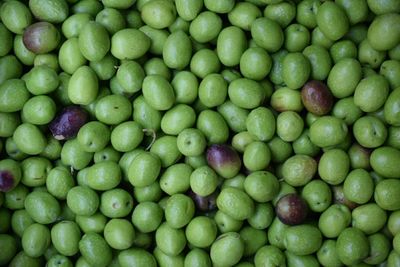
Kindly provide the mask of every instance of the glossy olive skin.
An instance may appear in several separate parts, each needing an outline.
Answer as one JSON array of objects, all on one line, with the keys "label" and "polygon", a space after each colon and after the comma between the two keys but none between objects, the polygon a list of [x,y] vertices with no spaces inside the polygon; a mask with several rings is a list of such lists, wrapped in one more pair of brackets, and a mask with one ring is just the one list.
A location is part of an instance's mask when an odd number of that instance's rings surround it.
[{"label": "glossy olive skin", "polygon": [[307,110],[317,115],[324,115],[328,113],[331,109],[333,105],[333,96],[331,92],[325,84],[319,81],[315,80],[311,80],[304,85],[301,92],[302,101]]},{"label": "glossy olive skin", "polygon": [[316,17],[318,26],[321,30],[329,39],[333,40],[337,40],[344,36],[347,31],[349,27],[349,23],[348,18],[343,10],[339,5],[334,2],[324,2],[318,9],[317,15]]},{"label": "glossy olive skin", "polygon": [[310,138],[312,142],[318,146],[323,147],[327,147],[337,145],[344,141],[346,136],[348,132],[348,129],[346,125],[343,120],[336,117],[330,116],[325,115],[325,116],[320,117],[311,125],[310,130]]},{"label": "glossy olive skin", "polygon": [[284,196],[277,202],[276,207],[276,212],[279,219],[284,223],[288,225],[294,225],[301,224],[306,218],[308,214],[308,208],[307,204],[302,197],[296,194],[289,194]]},{"label": "glossy olive skin", "polygon": [[207,153],[207,159],[208,163],[217,173],[223,177],[227,178],[231,178],[235,176],[239,171],[241,166],[241,162],[239,156],[236,151],[232,148],[228,146],[222,145],[213,145],[208,148]]},{"label": "glossy olive skin", "polygon": [[81,126],[82,126],[87,122],[88,118],[88,113],[83,109],[77,106],[70,106],[63,109],[54,119],[50,124],[49,128],[54,137],[58,140],[64,140],[69,139],[75,137],[79,130]]},{"label": "glossy olive skin", "polygon": [[57,29],[53,24],[46,22],[38,22],[31,25],[25,29],[23,36],[23,42],[26,47],[31,51],[37,54],[42,54],[47,53],[53,50],[58,46],[61,39],[61,35]]},{"label": "glossy olive skin", "polygon": [[400,23],[400,0],[25,0],[0,0],[0,266],[84,267],[89,266],[158,266],[162,267],[229,266],[245,267],[272,266],[400,266]]}]

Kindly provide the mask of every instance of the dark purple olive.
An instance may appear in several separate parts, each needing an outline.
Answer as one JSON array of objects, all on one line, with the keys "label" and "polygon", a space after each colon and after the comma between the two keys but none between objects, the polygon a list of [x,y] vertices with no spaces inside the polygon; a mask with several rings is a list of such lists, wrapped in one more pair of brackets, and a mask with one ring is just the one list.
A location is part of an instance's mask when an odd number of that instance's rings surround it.
[{"label": "dark purple olive", "polygon": [[14,178],[11,172],[7,171],[0,171],[0,191],[5,192],[6,192],[12,189],[14,185]]},{"label": "dark purple olive", "polygon": [[240,170],[241,166],[241,160],[237,152],[231,146],[222,144],[214,144],[209,147],[207,151],[207,159],[208,165],[214,169],[219,175],[225,178],[231,178],[237,175]]},{"label": "dark purple olive", "polygon": [[13,189],[20,182],[22,175],[20,165],[17,161],[10,159],[0,160],[0,192],[7,192]]},{"label": "dark purple olive", "polygon": [[296,225],[300,224],[305,221],[308,214],[308,207],[306,202],[301,196],[296,193],[290,193],[280,198],[276,205],[276,213],[281,222],[288,225]]},{"label": "dark purple olive", "polygon": [[51,23],[42,21],[43,22],[38,22],[33,24],[26,28],[23,34],[23,43],[27,49],[31,51],[36,54],[42,54],[47,53],[55,49],[60,44],[61,36],[57,28]]},{"label": "dark purple olive", "polygon": [[333,202],[337,204],[341,204],[345,205],[351,210],[352,210],[358,206],[358,204],[352,201],[351,201],[344,196],[343,187],[343,186],[338,185],[336,186],[332,186],[333,198]]},{"label": "dark purple olive", "polygon": [[88,118],[88,113],[82,108],[78,106],[68,106],[63,109],[53,120],[49,125],[50,130],[55,139],[60,140],[66,140],[72,138],[76,136],[80,128],[87,122]]},{"label": "dark purple olive", "polygon": [[331,110],[333,103],[333,96],[330,90],[323,82],[315,80],[311,80],[304,85],[301,91],[301,96],[304,106],[308,111],[317,115],[322,115],[326,114]]},{"label": "dark purple olive", "polygon": [[187,193],[187,195],[191,197],[194,202],[198,211],[207,212],[215,210],[217,206],[216,205],[216,199],[218,195],[218,193],[219,192],[215,191],[211,194],[207,196],[201,196],[195,193],[190,189],[189,190]]}]

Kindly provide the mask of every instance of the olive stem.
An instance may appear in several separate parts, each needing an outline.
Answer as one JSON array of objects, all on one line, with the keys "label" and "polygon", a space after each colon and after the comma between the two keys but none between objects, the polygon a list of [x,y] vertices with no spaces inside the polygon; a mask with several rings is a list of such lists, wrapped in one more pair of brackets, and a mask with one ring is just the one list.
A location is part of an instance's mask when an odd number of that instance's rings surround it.
[{"label": "olive stem", "polygon": [[70,166],[70,173],[73,175],[75,171],[76,170],[72,167],[74,166]]},{"label": "olive stem", "polygon": [[145,149],[147,151],[151,148],[154,143],[156,139],[156,132],[152,129],[143,129],[143,132],[147,135],[151,135],[152,137],[152,139],[150,143]]}]

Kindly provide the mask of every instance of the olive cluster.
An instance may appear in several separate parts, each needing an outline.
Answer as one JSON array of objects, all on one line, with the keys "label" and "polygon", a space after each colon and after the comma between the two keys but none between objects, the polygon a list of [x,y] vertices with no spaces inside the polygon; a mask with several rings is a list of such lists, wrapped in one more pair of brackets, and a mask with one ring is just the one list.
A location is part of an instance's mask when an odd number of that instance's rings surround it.
[{"label": "olive cluster", "polygon": [[241,267],[282,266],[400,266],[400,0],[19,0],[0,0],[0,266],[123,266],[147,267],[160,266],[237,266]]}]

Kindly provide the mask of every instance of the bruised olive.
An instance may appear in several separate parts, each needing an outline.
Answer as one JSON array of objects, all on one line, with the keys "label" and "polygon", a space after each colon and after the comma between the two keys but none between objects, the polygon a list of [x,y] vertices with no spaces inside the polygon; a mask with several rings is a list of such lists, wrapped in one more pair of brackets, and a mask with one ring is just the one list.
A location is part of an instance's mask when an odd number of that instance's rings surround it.
[{"label": "bruised olive", "polygon": [[23,34],[23,43],[27,49],[36,54],[42,54],[47,53],[55,49],[59,44],[61,39],[61,35],[55,26],[51,23],[42,21],[43,22],[38,22],[33,24],[26,28]]}]

